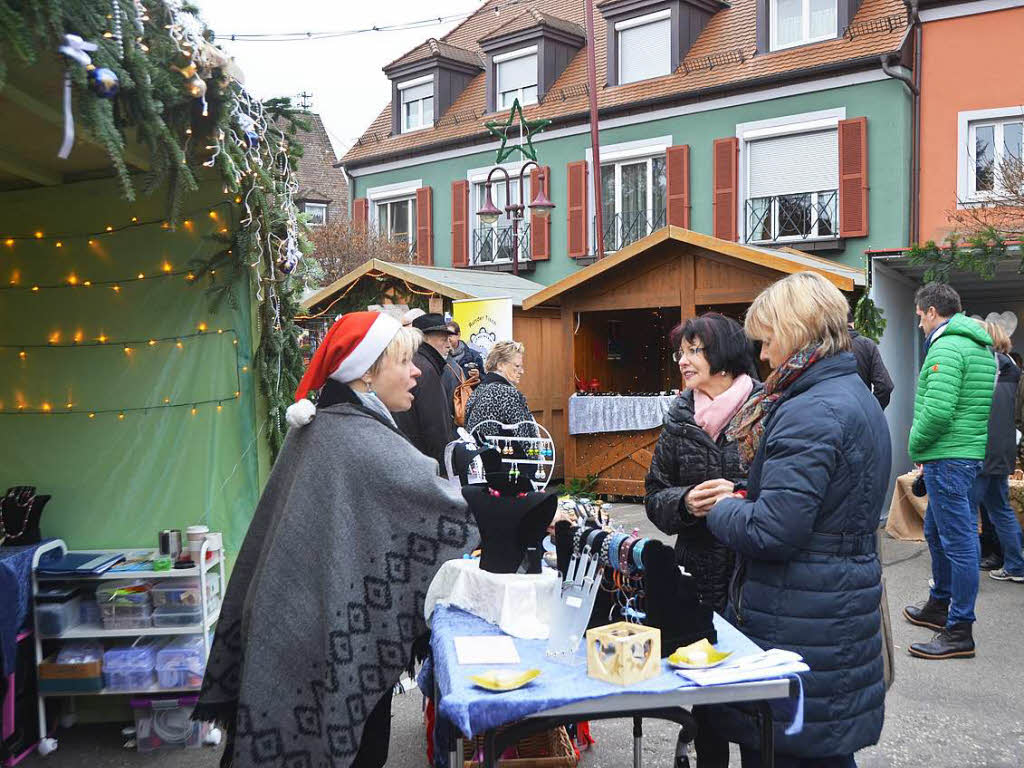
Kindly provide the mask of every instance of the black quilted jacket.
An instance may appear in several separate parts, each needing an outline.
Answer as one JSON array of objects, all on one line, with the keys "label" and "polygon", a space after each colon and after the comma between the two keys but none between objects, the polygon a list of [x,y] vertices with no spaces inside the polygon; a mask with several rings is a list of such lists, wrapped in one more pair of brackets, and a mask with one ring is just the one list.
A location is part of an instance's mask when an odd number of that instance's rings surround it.
[{"label": "black quilted jacket", "polygon": [[[707,528],[705,520],[693,517],[686,509],[684,499],[690,488],[706,480],[721,478],[736,482],[745,480],[735,443],[726,439],[724,431],[716,442],[695,422],[693,392],[687,389],[673,402],[657,444],[651,468],[645,480],[645,509],[648,517],[664,534],[677,535],[675,547],[678,563],[695,576],[702,601],[720,613],[724,610],[728,597],[728,587],[734,563],[733,552],[715,539]],[[757,393],[761,387],[757,383],[752,393]]]}]

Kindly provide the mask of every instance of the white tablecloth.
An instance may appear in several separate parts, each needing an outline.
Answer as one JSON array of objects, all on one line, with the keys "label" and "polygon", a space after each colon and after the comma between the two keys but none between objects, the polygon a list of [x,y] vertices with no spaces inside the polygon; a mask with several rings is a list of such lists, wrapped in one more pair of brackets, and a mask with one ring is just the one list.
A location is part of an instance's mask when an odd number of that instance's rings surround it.
[{"label": "white tablecloth", "polygon": [[630,396],[626,395],[588,396],[572,395],[569,399],[569,434],[590,434],[608,432],[645,430],[661,427],[665,417],[676,396]]},{"label": "white tablecloth", "polygon": [[556,571],[546,569],[539,575],[513,574],[496,574],[480,571],[478,559],[457,559],[444,563],[429,586],[424,606],[425,618],[429,624],[435,606],[442,605],[457,607],[496,625],[511,636],[527,639],[544,639],[548,637],[552,610],[560,591],[560,580]]}]

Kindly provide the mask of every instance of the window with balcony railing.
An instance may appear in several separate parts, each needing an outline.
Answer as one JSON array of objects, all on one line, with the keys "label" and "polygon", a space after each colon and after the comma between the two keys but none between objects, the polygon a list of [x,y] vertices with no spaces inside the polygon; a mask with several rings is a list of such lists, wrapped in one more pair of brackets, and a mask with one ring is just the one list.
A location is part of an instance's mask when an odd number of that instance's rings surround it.
[{"label": "window with balcony railing", "polygon": [[[506,187],[503,182],[491,184],[492,201],[502,213],[495,224],[473,223],[470,265],[490,265],[511,264],[513,252],[513,234],[512,219],[505,209],[510,202],[506,195]],[[519,223],[518,228],[519,254],[518,259],[520,263],[528,261],[530,257],[529,212]],[[486,197],[485,183],[474,184],[475,190],[475,210],[480,210],[484,205]],[[510,185],[511,191],[511,203],[516,204],[520,203],[518,185],[514,183]]]},{"label": "window with balcony railing", "polygon": [[[513,229],[512,224],[500,224],[496,225],[483,225],[473,229],[473,244],[471,265],[476,266],[509,264],[513,263]],[[520,264],[530,260],[530,224],[524,220],[519,223],[517,236],[518,242],[518,260]]]},{"label": "window with balcony railing", "polygon": [[753,243],[780,243],[811,240],[833,240],[838,238],[838,139],[836,130],[830,128],[747,140],[745,145],[746,189],[743,206],[744,240]]},{"label": "window with balcony railing", "polygon": [[747,242],[780,242],[813,238],[833,238],[838,236],[837,221],[837,189],[808,193],[781,195],[748,199],[746,203],[746,222]]},{"label": "window with balcony railing", "polygon": [[661,155],[601,165],[603,231],[603,252],[616,251],[646,236],[666,224],[666,168],[664,155]]}]

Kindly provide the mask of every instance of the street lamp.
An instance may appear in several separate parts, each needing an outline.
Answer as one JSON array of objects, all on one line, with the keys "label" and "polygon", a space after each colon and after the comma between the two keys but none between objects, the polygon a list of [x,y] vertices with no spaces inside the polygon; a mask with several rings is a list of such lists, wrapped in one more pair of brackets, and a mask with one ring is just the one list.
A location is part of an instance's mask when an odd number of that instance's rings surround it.
[{"label": "street lamp", "polygon": [[[503,210],[512,218],[512,250],[513,274],[519,275],[518,249],[519,245],[518,226],[525,213],[525,207],[520,203],[512,202],[511,188],[512,178],[506,169],[501,166],[497,166],[489,172],[485,184],[485,200],[483,206],[476,212],[483,224],[493,226],[498,220],[502,211],[494,204],[491,192],[492,177],[499,171],[503,174],[506,188],[506,200],[510,201]],[[527,168],[536,167],[538,171],[538,191],[528,207],[535,216],[544,220],[555,206],[544,192],[545,171],[536,162],[531,160],[522,165],[518,172],[519,200],[524,200],[524,184]]]}]

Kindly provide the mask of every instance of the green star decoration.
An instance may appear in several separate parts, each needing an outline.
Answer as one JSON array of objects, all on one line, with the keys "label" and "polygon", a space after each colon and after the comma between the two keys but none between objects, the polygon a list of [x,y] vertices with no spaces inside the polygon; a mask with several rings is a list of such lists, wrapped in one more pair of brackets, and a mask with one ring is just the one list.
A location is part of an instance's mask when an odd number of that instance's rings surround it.
[{"label": "green star decoration", "polygon": [[[492,121],[484,124],[491,135],[501,140],[501,145],[497,151],[496,163],[501,164],[510,156],[517,151],[530,160],[537,161],[536,151],[532,142],[533,135],[542,131],[552,122],[548,119],[526,120],[519,99],[514,99],[507,121],[503,123]],[[518,129],[518,136],[524,143],[512,145],[507,144],[510,138],[517,138],[515,129]]]}]

